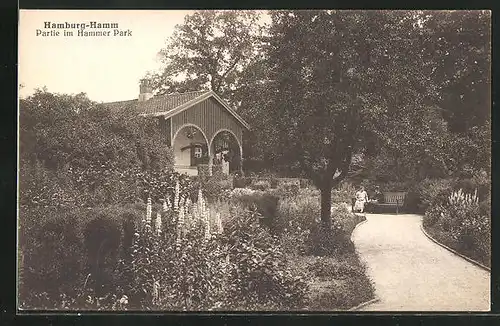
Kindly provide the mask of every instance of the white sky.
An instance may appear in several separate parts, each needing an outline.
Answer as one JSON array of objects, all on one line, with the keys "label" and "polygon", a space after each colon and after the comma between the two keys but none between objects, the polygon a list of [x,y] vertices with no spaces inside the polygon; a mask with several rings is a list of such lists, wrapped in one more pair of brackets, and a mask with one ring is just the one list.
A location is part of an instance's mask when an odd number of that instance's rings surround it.
[{"label": "white sky", "polygon": [[[31,94],[37,88],[47,87],[49,92],[72,94],[83,92],[87,94],[91,100],[106,102],[133,99],[138,96],[140,79],[149,71],[158,69],[161,65],[157,57],[158,51],[163,48],[168,37],[172,35],[175,25],[184,23],[184,16],[193,12],[177,10],[161,11],[133,11],[129,10],[95,11],[21,10],[19,21],[19,81],[24,87],[20,89],[20,96],[24,97]],[[43,30],[45,21],[60,23],[88,23],[92,21],[104,23],[118,23],[120,29],[132,31],[132,37],[76,37],[77,29],[73,29],[74,37],[63,37],[63,30],[59,30],[61,36],[36,36],[36,29]],[[85,28],[85,31],[97,31],[98,29]]]}]

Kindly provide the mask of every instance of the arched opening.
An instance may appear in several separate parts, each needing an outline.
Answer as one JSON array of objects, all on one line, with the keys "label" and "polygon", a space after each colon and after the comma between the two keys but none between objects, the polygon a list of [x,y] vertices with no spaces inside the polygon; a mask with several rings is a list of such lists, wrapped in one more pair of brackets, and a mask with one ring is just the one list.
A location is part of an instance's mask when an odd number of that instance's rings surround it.
[{"label": "arched opening", "polygon": [[173,146],[175,163],[174,164],[176,170],[181,173],[185,173],[189,175],[198,175],[198,165],[203,164],[208,164],[210,154],[209,151],[207,138],[201,129],[195,125],[191,124],[183,126],[178,130],[173,138]]},{"label": "arched opening", "polygon": [[241,145],[235,135],[228,130],[223,129],[217,132],[214,136],[211,142],[212,166],[213,173],[221,172],[226,175],[237,172],[241,172],[242,167],[241,163],[242,151]]}]

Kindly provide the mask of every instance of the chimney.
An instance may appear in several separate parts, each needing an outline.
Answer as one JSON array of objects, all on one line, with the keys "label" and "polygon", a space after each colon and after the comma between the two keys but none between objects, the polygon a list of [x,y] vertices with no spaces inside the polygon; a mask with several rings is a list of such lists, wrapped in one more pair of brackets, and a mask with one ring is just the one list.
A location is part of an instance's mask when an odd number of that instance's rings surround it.
[{"label": "chimney", "polygon": [[140,82],[140,91],[138,99],[140,103],[148,100],[153,97],[152,88],[151,88],[149,80],[145,79],[142,79]]}]

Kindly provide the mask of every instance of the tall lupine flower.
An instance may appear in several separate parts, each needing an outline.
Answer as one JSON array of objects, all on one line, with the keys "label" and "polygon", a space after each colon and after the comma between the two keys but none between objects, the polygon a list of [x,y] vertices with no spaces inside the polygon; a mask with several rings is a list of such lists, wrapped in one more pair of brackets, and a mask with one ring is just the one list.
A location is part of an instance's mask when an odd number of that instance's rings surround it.
[{"label": "tall lupine flower", "polygon": [[205,225],[205,238],[208,240],[210,237],[211,230],[210,223],[210,211],[207,209],[203,209],[202,218]]},{"label": "tall lupine flower", "polygon": [[160,284],[158,280],[157,280],[153,282],[152,296],[153,302],[156,303],[159,301],[159,294]]},{"label": "tall lupine flower", "polygon": [[204,219],[205,229],[205,239],[208,240],[210,239],[210,231],[211,233],[209,219],[207,218]]},{"label": "tall lupine flower", "polygon": [[163,210],[163,212],[167,212],[169,208],[169,206],[167,204],[167,200],[163,200],[162,206]]},{"label": "tall lupine flower", "polygon": [[167,210],[171,208],[172,208],[172,204],[170,198],[170,196],[167,196],[166,201],[167,206]]},{"label": "tall lupine flower", "polygon": [[189,197],[186,197],[185,202],[184,200],[183,206],[185,217],[189,222],[191,228],[191,224],[196,222],[196,219],[191,218],[193,217],[190,213],[190,201]]},{"label": "tall lupine flower", "polygon": [[179,202],[180,186],[179,181],[177,181],[175,186],[174,197],[174,201],[173,206],[176,211],[178,210]]},{"label": "tall lupine flower", "polygon": [[158,211],[157,216],[155,222],[155,228],[158,235],[161,235],[161,225],[162,227],[161,213],[159,212]]},{"label": "tall lupine flower", "polygon": [[183,196],[180,198],[179,207],[179,212],[182,211],[183,211],[183,218],[184,226],[188,225],[190,224],[189,215],[189,214],[186,209],[187,208],[186,203],[186,198],[187,197]]},{"label": "tall lupine flower", "polygon": [[184,209],[180,209],[178,213],[177,233],[177,238],[176,240],[177,244],[180,244],[184,229]]},{"label": "tall lupine flower", "polygon": [[201,219],[198,208],[198,205],[195,205],[192,209],[192,215],[194,219],[195,220],[199,220]]},{"label": "tall lupine flower", "polygon": [[217,233],[222,234],[223,230],[222,221],[221,216],[219,212],[217,212],[215,216],[217,228]]},{"label": "tall lupine flower", "polygon": [[149,224],[151,223],[152,207],[152,203],[151,198],[148,198],[147,202],[146,213],[146,223]]},{"label": "tall lupine flower", "polygon": [[459,189],[459,190],[452,193],[449,197],[449,203],[453,205],[462,205],[460,206],[478,204],[479,200],[477,196],[477,190],[476,188],[474,194],[465,194],[462,189]]},{"label": "tall lupine flower", "polygon": [[186,212],[187,215],[189,212],[190,207],[191,209],[192,203],[192,202],[189,196],[187,196],[185,204]]},{"label": "tall lupine flower", "polygon": [[197,204],[200,215],[203,215],[203,203],[204,205],[203,194],[201,188],[200,188],[198,192],[198,200]]}]

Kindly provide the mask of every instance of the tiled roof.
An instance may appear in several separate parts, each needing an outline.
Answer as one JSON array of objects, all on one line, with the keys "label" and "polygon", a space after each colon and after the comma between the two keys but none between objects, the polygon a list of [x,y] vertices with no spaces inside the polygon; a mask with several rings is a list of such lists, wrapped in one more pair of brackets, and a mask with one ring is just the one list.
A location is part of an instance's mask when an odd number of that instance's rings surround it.
[{"label": "tiled roof", "polygon": [[177,93],[155,96],[148,100],[140,102],[137,100],[120,101],[116,102],[104,103],[104,105],[114,110],[120,110],[125,108],[130,105],[134,105],[138,112],[138,114],[152,115],[160,113],[164,113],[168,115],[168,112],[176,108],[209,92],[205,90],[195,91],[183,93]]},{"label": "tiled roof", "polygon": [[247,128],[249,128],[248,124],[233,110],[226,105],[214,92],[205,90],[201,90],[197,91],[194,91],[182,93],[177,93],[155,96],[146,101],[139,101],[136,99],[132,100],[104,103],[102,104],[114,111],[118,111],[123,110],[129,107],[136,109],[138,114],[151,115],[163,115],[167,117],[172,116],[193,105],[209,97],[213,96],[238,120]]}]

